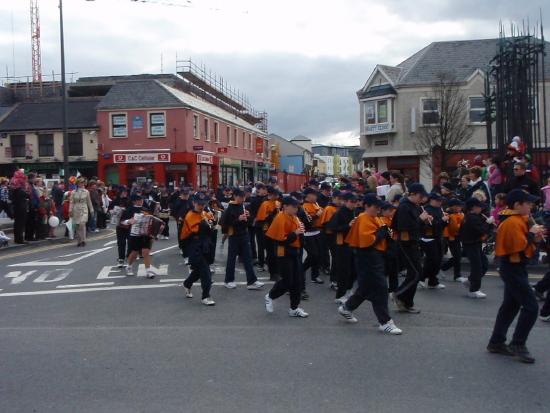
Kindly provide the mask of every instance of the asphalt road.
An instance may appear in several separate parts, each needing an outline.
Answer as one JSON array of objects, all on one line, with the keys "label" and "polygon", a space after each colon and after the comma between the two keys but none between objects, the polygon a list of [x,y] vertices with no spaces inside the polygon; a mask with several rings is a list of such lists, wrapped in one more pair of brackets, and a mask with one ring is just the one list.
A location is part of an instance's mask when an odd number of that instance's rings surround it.
[{"label": "asphalt road", "polygon": [[[550,375],[550,326],[538,321],[528,343],[537,363],[525,366],[511,359],[488,354],[485,349],[502,294],[501,281],[493,274],[485,278],[482,289],[488,294],[487,300],[472,301],[462,286],[448,281],[444,291],[418,291],[417,302],[421,315],[405,315],[392,312],[397,325],[404,330],[403,336],[386,336],[378,332],[370,304],[366,302],[356,313],[360,321],[357,325],[344,324],[337,313],[332,293],[326,285],[308,285],[311,300],[302,304],[311,316],[307,319],[292,319],[287,316],[288,297],[277,300],[274,314],[265,314],[262,292],[245,290],[244,284],[234,291],[223,288],[224,255],[218,254],[212,295],[218,305],[208,308],[200,304],[200,286],[192,300],[184,298],[180,282],[188,272],[172,240],[155,242],[154,264],[163,275],[152,281],[140,276],[126,277],[114,267],[116,248],[112,232],[105,232],[83,250],[73,245],[49,245],[0,255],[0,412],[337,412],[548,412],[550,397],[546,392]],[[237,281],[245,282],[243,270],[237,273]]]}]

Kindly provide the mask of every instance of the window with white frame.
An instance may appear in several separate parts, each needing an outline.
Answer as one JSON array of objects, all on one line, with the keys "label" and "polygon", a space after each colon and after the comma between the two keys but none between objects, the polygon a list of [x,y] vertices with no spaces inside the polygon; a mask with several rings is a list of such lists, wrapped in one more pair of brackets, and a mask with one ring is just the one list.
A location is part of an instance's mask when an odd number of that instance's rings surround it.
[{"label": "window with white frame", "polygon": [[228,147],[232,146],[231,139],[231,129],[228,125],[226,128],[227,141],[227,145]]},{"label": "window with white frame", "polygon": [[219,125],[218,122],[215,122],[214,125],[214,139],[215,143],[220,143],[219,129]]},{"label": "window with white frame", "polygon": [[252,143],[253,142],[252,138],[252,134],[249,133],[248,136],[248,149],[250,150],[254,149],[251,147],[253,146]]},{"label": "window with white frame", "polygon": [[242,134],[243,148],[246,149],[247,149],[246,133],[243,130]]},{"label": "window with white frame", "polygon": [[237,149],[239,147],[238,142],[238,130],[236,129],[234,129],[233,139],[234,141],[234,145]]},{"label": "window with white frame", "polygon": [[197,115],[193,115],[193,135],[194,139],[200,139],[199,132],[199,118]]},{"label": "window with white frame", "polygon": [[485,102],[483,97],[469,97],[469,115],[470,123],[477,123],[475,124],[485,123]]},{"label": "window with white frame", "polygon": [[365,122],[367,125],[376,124],[376,101],[369,101],[365,103]]},{"label": "window with white frame", "polygon": [[378,100],[374,100],[365,102],[364,106],[365,114],[365,125],[371,125],[385,124],[393,122],[393,110],[392,99],[382,99]]},{"label": "window with white frame", "polygon": [[422,125],[436,125],[440,123],[440,118],[439,103],[437,99],[422,99]]},{"label": "window with white frame", "polygon": [[127,125],[127,114],[111,114],[111,136],[114,138],[123,138],[127,137],[128,128]]},{"label": "window with white frame", "polygon": [[154,112],[149,114],[149,133],[150,137],[166,137],[166,121],[164,112]]},{"label": "window with white frame", "polygon": [[210,141],[210,136],[209,123],[209,119],[205,118],[204,121],[204,131],[205,141]]}]

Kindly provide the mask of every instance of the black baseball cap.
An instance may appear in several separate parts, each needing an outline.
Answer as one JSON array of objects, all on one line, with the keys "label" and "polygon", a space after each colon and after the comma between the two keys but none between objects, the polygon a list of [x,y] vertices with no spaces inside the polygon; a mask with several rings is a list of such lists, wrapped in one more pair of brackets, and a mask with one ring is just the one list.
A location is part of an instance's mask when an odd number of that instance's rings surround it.
[{"label": "black baseball cap", "polygon": [[131,195],[130,200],[133,202],[140,200],[143,200],[143,197],[142,196],[135,193]]},{"label": "black baseball cap", "polygon": [[408,190],[409,194],[420,194],[425,196],[429,195],[428,194],[424,186],[425,185],[423,185],[419,183],[414,183],[410,185],[409,184]]},{"label": "black baseball cap", "polygon": [[342,192],[338,190],[334,190],[332,194],[332,198],[343,198],[343,194]]},{"label": "black baseball cap", "polygon": [[297,191],[294,191],[290,193],[290,196],[296,198],[297,200],[301,200],[303,199],[303,195],[302,193]]},{"label": "black baseball cap", "polygon": [[374,194],[366,194],[363,198],[363,203],[368,206],[373,206],[371,205],[380,206],[384,203]]},{"label": "black baseball cap", "polygon": [[469,210],[473,208],[474,207],[478,207],[485,208],[486,206],[486,204],[485,204],[478,199],[478,198],[473,197],[466,200],[465,205],[465,207]]},{"label": "black baseball cap", "polygon": [[272,186],[267,186],[267,193],[270,194],[276,194],[278,193],[277,189]]},{"label": "black baseball cap", "polygon": [[530,194],[520,189],[514,189],[507,194],[506,199],[506,203],[508,207],[513,207],[516,201],[522,203],[525,202],[537,202],[539,199],[539,197]]},{"label": "black baseball cap", "polygon": [[310,188],[306,188],[303,192],[304,196],[306,196],[310,194],[315,194],[316,196],[318,192],[314,189]]},{"label": "black baseball cap", "polygon": [[449,207],[458,206],[463,206],[464,204],[463,202],[456,198],[451,198],[453,199],[449,200],[448,205]]},{"label": "black baseball cap", "polygon": [[392,204],[388,202],[383,202],[381,206],[382,211],[383,210],[394,209],[397,208]]},{"label": "black baseball cap", "polygon": [[258,184],[257,182],[255,186],[257,190],[260,189],[266,189],[266,185],[264,183],[260,182]]},{"label": "black baseball cap", "polygon": [[357,201],[358,199],[356,195],[350,192],[346,192],[348,193],[341,194],[343,195],[341,196],[344,201]]},{"label": "black baseball cap", "polygon": [[311,185],[318,186],[319,184],[318,180],[314,178],[313,178],[309,180],[308,184]]},{"label": "black baseball cap", "polygon": [[442,201],[442,199],[441,195],[435,192],[433,192],[429,194],[429,200]]},{"label": "black baseball cap", "polygon": [[286,196],[282,198],[282,203],[283,207],[285,205],[298,206],[299,204],[299,203],[297,199],[291,196]]},{"label": "black baseball cap", "polygon": [[239,188],[235,188],[233,191],[233,196],[236,197],[243,197],[245,196],[245,192]]},{"label": "black baseball cap", "polygon": [[195,202],[202,205],[207,204],[210,200],[208,196],[205,193],[201,192],[197,192],[193,198],[193,202]]},{"label": "black baseball cap", "polygon": [[321,183],[320,188],[321,190],[325,190],[329,189],[328,190],[332,189],[332,186],[327,182],[322,182],[324,183]]}]

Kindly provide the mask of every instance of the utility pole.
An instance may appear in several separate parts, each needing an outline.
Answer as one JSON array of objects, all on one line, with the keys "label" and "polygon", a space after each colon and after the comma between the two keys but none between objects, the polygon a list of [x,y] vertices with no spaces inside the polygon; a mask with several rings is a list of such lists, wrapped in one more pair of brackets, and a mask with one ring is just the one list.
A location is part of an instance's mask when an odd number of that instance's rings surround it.
[{"label": "utility pole", "polygon": [[63,5],[62,0],[59,0],[60,26],[60,40],[61,62],[62,110],[62,120],[63,142],[63,167],[65,188],[66,192],[69,188],[69,166],[68,151],[67,110],[67,100],[66,83],[65,62],[64,40],[63,17]]}]

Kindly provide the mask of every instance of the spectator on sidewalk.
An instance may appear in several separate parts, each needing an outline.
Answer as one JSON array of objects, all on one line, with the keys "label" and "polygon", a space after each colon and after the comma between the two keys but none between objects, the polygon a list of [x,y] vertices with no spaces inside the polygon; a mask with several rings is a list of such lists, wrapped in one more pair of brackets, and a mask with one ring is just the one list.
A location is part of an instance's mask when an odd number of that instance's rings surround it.
[{"label": "spectator on sidewalk", "polygon": [[505,192],[508,193],[515,189],[527,190],[531,195],[538,196],[539,192],[539,189],[537,185],[532,179],[527,176],[527,171],[525,163],[521,162],[517,162],[513,168],[513,172],[514,176],[510,178],[505,188]]},{"label": "spectator on sidewalk", "polygon": [[23,244],[28,243],[24,240],[26,239],[24,232],[26,227],[30,198],[29,194],[27,191],[27,176],[20,170],[16,170],[10,182],[11,197],[14,213],[14,242],[18,244]]}]

